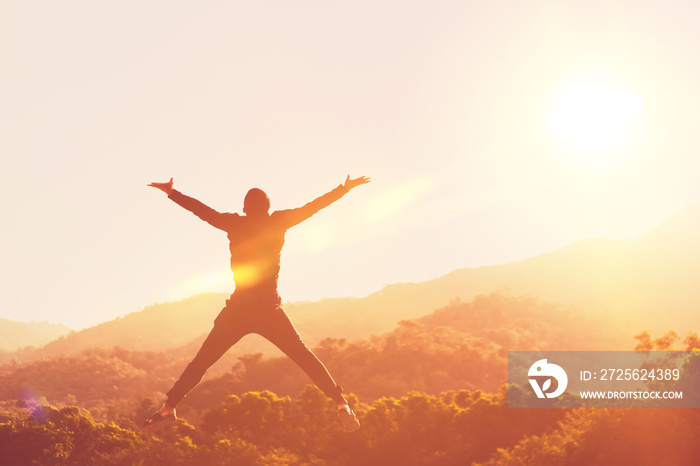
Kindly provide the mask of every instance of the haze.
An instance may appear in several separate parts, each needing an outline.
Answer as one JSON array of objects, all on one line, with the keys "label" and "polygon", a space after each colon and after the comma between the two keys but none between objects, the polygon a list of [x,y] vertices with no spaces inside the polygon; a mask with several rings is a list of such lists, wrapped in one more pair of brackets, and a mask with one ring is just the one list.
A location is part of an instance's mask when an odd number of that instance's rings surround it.
[{"label": "haze", "polygon": [[[381,0],[370,2],[118,2],[3,2],[0,6],[0,183],[2,318],[56,322],[82,329],[158,302],[177,300],[203,291],[232,291],[226,236],[184,211],[146,183],[175,178],[175,187],[221,211],[240,211],[245,192],[255,185],[270,194],[273,210],[299,206],[341,183],[347,174],[370,176],[374,180],[287,234],[279,290],[286,301],[365,295],[394,282],[427,280],[459,268],[513,262],[590,237],[635,238],[677,212],[698,202],[697,109],[700,103],[696,2],[430,2]],[[626,121],[592,137],[606,144],[585,145],[551,130],[551,117],[560,107],[598,84],[610,95],[633,96],[635,112],[622,109]],[[585,117],[593,122],[604,106]]]}]

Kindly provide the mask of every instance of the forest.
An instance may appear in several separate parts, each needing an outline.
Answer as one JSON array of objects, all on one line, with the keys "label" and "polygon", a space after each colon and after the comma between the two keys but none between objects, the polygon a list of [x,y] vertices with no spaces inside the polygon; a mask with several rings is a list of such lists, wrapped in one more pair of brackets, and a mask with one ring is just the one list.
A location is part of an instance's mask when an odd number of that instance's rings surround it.
[{"label": "forest", "polygon": [[[136,351],[118,347],[85,349],[79,353],[27,360],[15,359],[0,366],[0,447],[4,464],[123,465],[493,465],[697,464],[700,417],[694,409],[588,409],[582,408],[508,409],[508,396],[521,388],[507,385],[507,350],[700,350],[700,339],[694,332],[681,337],[674,331],[653,335],[648,331],[624,333],[602,317],[530,296],[491,293],[466,302],[458,300],[423,317],[402,321],[391,331],[353,340],[326,338],[313,349],[343,387],[363,426],[356,433],[343,433],[335,417],[335,407],[287,357],[257,353],[241,356],[229,367],[209,376],[180,404],[177,424],[153,435],[139,434],[138,427],[162,402],[167,391],[196,350],[182,351]],[[694,357],[685,362],[679,388],[692,387],[700,380],[700,360]]]}]

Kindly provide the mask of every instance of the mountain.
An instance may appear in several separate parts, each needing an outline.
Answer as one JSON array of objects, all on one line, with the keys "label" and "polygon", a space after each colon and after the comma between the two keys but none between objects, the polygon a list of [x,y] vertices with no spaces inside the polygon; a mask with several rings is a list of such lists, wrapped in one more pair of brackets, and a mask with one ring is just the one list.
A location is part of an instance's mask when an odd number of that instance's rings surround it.
[{"label": "mountain", "polygon": [[26,346],[41,346],[61,336],[70,332],[70,328],[59,324],[53,324],[46,322],[32,322],[28,323],[9,320],[0,318],[0,350],[11,351]]},{"label": "mountain", "polygon": [[[27,360],[73,354],[96,347],[110,348],[116,346],[133,351],[163,351],[186,345],[194,353],[212,327],[214,320],[224,305],[228,295],[224,293],[203,293],[181,301],[155,304],[120,318],[62,336],[40,348],[24,348],[9,354],[0,354],[0,364],[12,359]],[[398,321],[421,316],[448,302],[435,296],[424,299],[415,299],[391,306],[380,292],[365,298],[338,298],[309,302],[286,303],[285,308],[307,344],[312,346],[329,337],[352,339],[363,338],[373,334],[391,330]],[[268,355],[279,354],[275,347],[258,335],[249,335],[240,341],[230,353],[234,357],[258,352]]]},{"label": "mountain", "polygon": [[[416,391],[437,395],[447,390],[481,390],[494,394],[507,380],[508,350],[613,350],[632,349],[634,342],[633,337],[612,329],[605,318],[595,318],[562,305],[530,297],[513,297],[498,293],[476,297],[472,302],[455,302],[418,319],[404,320],[388,332],[349,342],[344,339],[326,339],[313,349],[338,381],[366,402],[388,396],[404,396],[407,392]],[[173,384],[201,342],[199,338],[187,345],[165,351],[133,351],[121,348],[93,348],[75,355],[50,357],[24,362],[15,361],[0,366],[0,412],[4,403],[16,404],[16,399],[43,398],[52,403],[75,403],[84,408],[110,416],[117,409],[135,411],[145,398],[160,398]],[[260,390],[270,390],[279,395],[297,396],[309,382],[309,377],[284,355],[263,358],[257,353],[238,358],[231,351],[207,372],[206,379],[191,392],[179,412],[189,420],[200,419],[205,411],[216,406],[228,395]]]},{"label": "mountain", "polygon": [[700,206],[695,206],[677,214],[636,240],[587,239],[556,251],[511,264],[475,269],[459,269],[427,285],[434,292],[448,293],[456,289],[464,290],[467,298],[503,287],[514,294],[528,293],[551,301],[577,306],[589,312],[606,314],[617,319],[619,323],[635,331],[649,328],[664,331],[672,329],[683,333],[698,328],[697,310],[700,303],[700,287],[696,284],[700,272]]},{"label": "mountain", "polygon": [[486,267],[458,269],[442,277],[419,283],[403,283],[391,285],[354,303],[346,302],[311,303],[297,318],[323,316],[327,320],[340,313],[349,311],[345,306],[353,306],[358,326],[377,324],[376,320],[388,315],[391,319],[415,318],[443,306],[455,299],[469,301],[478,296],[500,290],[515,295],[532,295],[546,300],[574,306],[594,315],[604,315],[627,333],[649,329],[658,334],[673,329],[682,334],[698,328],[697,310],[700,305],[700,286],[696,283],[700,273],[700,206],[693,206],[673,216],[636,240],[619,240],[596,238],[583,240],[561,249],[513,263]]},{"label": "mountain", "polygon": [[178,302],[154,304],[134,313],[78,331],[74,331],[60,337],[40,348],[24,348],[4,357],[5,361],[11,358],[25,360],[64,355],[76,354],[84,350],[96,347],[110,347],[118,346],[129,350],[158,351],[179,346],[210,330],[216,312],[223,304],[225,297],[220,294],[208,293],[194,296]]},{"label": "mountain", "polygon": [[[456,300],[470,301],[477,296],[505,290],[512,295],[532,295],[550,301],[574,306],[592,315],[605,315],[607,321],[626,335],[634,335],[646,329],[658,335],[672,329],[682,334],[689,330],[697,330],[697,311],[700,295],[696,280],[700,271],[700,206],[684,210],[636,240],[587,239],[555,251],[510,264],[456,270],[444,276],[424,282],[394,284],[363,298],[338,298],[309,302],[286,303],[285,307],[305,341],[312,346],[329,337],[353,340],[392,330],[399,321],[421,317]],[[26,359],[76,353],[97,346],[108,347],[119,346],[129,350],[161,351],[190,343],[194,351],[227,299],[227,294],[207,293],[174,303],[157,304],[115,320],[66,335],[37,350],[22,350],[0,358],[0,362],[13,358]],[[236,346],[234,354],[258,352],[276,354],[276,349],[258,336],[249,336]]]}]

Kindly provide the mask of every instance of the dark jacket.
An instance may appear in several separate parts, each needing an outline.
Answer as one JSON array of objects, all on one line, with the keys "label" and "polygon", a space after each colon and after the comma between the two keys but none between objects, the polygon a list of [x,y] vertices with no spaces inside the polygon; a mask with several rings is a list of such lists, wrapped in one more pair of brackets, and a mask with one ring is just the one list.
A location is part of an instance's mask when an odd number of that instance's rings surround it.
[{"label": "dark jacket", "polygon": [[339,199],[349,191],[345,186],[339,185],[338,187],[299,208],[275,211],[268,215],[252,217],[235,213],[221,213],[192,198],[174,190],[167,197],[216,228],[227,232],[231,257],[230,262],[237,291],[257,289],[276,292],[280,265],[281,250],[284,244],[286,230],[300,223]]}]

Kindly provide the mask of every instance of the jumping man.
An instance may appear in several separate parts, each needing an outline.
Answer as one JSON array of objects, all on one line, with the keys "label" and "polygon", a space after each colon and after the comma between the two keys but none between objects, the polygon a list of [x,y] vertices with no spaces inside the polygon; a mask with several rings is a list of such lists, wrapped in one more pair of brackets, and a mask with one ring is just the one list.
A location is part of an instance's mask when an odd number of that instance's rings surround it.
[{"label": "jumping man", "polygon": [[361,425],[342,394],[342,388],[333,379],[325,367],[304,343],[282,307],[277,288],[281,253],[286,231],[338,200],[351,189],[371,181],[366,176],[352,179],[348,176],[343,184],[299,208],[269,212],[270,200],[263,190],[255,188],[249,190],[244,199],[243,216],[236,213],[221,213],[174,189],[172,178],[166,183],[150,183],[149,186],[157,188],[166,193],[170,199],[211,225],[227,233],[231,257],[230,264],[234,274],[235,290],[216,319],[213,328],[197,354],[168,393],[164,405],[142,426],[142,432],[152,433],[176,421],[176,405],[201,381],[205,372],[232,346],[248,333],[256,333],[269,340],[300,366],[321,390],[338,404],[338,416],[346,431],[355,431]]}]

